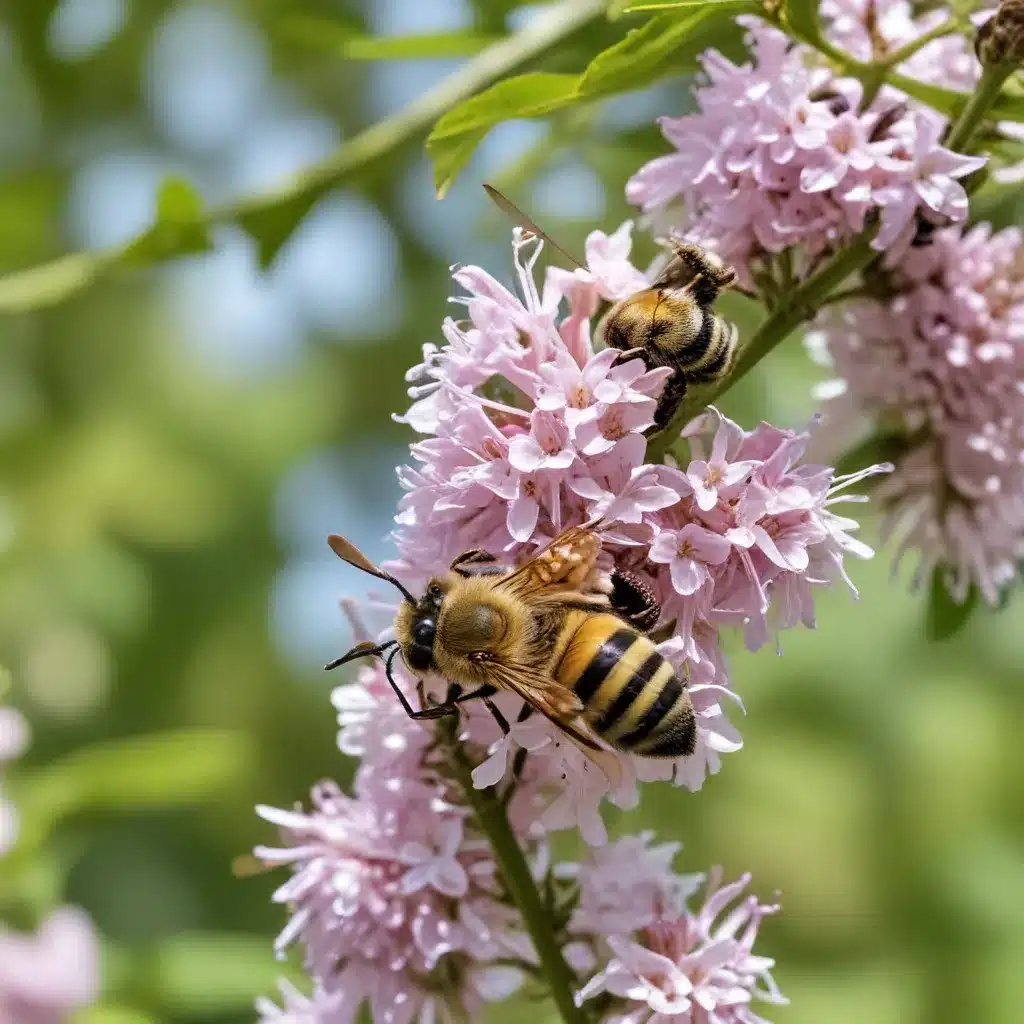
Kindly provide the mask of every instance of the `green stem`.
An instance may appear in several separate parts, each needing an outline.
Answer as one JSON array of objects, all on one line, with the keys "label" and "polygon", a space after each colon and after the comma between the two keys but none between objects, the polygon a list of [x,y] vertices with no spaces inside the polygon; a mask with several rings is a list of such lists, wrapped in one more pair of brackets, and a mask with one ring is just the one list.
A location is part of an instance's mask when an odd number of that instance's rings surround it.
[{"label": "green stem", "polygon": [[886,56],[880,63],[886,69],[898,66],[934,40],[958,32],[961,26],[957,19],[951,18],[896,50]]},{"label": "green stem", "polygon": [[830,295],[852,274],[864,268],[878,253],[870,246],[876,230],[868,229],[847,246],[839,251],[799,287],[791,291],[765,321],[742,349],[738,362],[730,374],[711,386],[694,390],[692,397],[688,396],[665,429],[652,437],[647,448],[647,462],[661,462],[665,453],[678,437],[683,426],[729,387],[737,382],[791,333],[796,328],[809,319],[827,302]]},{"label": "green stem", "polygon": [[982,77],[966,105],[950,129],[944,143],[945,147],[956,152],[967,152],[973,136],[984,120],[989,109],[999,97],[1004,83],[1016,67],[1012,64],[988,65],[983,70]]},{"label": "green stem", "polygon": [[490,841],[508,892],[520,912],[540,961],[540,966],[562,1019],[567,1024],[587,1024],[587,1017],[575,1004],[576,978],[564,958],[523,852],[511,828],[504,808],[492,789],[475,789],[472,778],[472,766],[453,734],[449,733],[450,760],[468,803],[474,812],[476,823]]},{"label": "green stem", "polygon": [[868,297],[871,293],[867,287],[856,285],[833,293],[819,303],[819,308],[836,304],[847,301],[851,299]]},{"label": "green stem", "polygon": [[[301,190],[321,191],[333,186],[353,172],[382,158],[411,137],[427,130],[449,109],[520,66],[603,14],[607,0],[565,0],[557,7],[531,21],[518,33],[488,46],[475,57],[395,115],[369,127],[355,136],[324,161],[305,170],[297,183]],[[275,194],[253,197],[225,206],[211,215],[215,219],[237,219],[276,204],[296,190],[295,184]]]},{"label": "green stem", "polygon": [[851,244],[838,252],[800,286],[791,292],[777,310],[768,317],[743,349],[736,367],[727,380],[728,385],[735,383],[767,355],[793,330],[806,320],[811,318],[834,290],[851,275],[866,266],[878,253],[870,247],[875,232],[870,230],[863,233]]},{"label": "green stem", "polygon": [[[566,0],[529,22],[522,30],[491,45],[394,116],[377,123],[352,137],[324,160],[311,165],[279,188],[210,208],[194,226],[240,221],[246,229],[264,236],[268,246],[260,252],[264,263],[315,201],[329,189],[342,184],[419,135],[424,134],[447,110],[528,62],[604,15],[608,0]],[[18,313],[51,305],[94,283],[101,276],[113,268],[138,239],[123,247],[71,253],[0,278],[0,312]],[[173,243],[160,253],[160,259],[174,258],[190,250]]]}]

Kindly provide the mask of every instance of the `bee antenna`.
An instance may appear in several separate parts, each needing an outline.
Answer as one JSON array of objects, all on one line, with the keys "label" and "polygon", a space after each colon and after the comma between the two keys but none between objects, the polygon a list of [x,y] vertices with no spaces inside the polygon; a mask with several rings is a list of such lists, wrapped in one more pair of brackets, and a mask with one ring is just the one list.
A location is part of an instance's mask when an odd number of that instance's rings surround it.
[{"label": "bee antenna", "polygon": [[376,645],[371,642],[364,642],[357,645],[344,655],[328,663],[325,667],[326,671],[332,670],[350,661],[363,657],[381,656],[383,652],[396,645],[398,641],[393,639],[382,644]]},{"label": "bee antenna", "polygon": [[400,591],[407,602],[413,605],[417,603],[416,599],[406,587],[393,576],[375,565],[350,542],[339,535],[331,534],[328,538],[329,545],[338,557],[364,572],[390,583]]},{"label": "bee antenna", "polygon": [[394,586],[402,593],[403,597],[406,602],[415,606],[417,604],[417,600],[412,594],[401,582],[391,575],[381,571],[379,578],[390,583]]}]

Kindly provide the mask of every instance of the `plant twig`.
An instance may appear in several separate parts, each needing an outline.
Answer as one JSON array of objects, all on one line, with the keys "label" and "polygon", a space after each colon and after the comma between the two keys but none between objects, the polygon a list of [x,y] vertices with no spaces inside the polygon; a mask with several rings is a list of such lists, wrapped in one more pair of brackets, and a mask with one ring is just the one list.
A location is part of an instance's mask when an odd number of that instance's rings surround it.
[{"label": "plant twig", "polygon": [[935,39],[956,33],[962,26],[957,18],[950,18],[885,56],[879,63],[886,69],[895,67],[904,62]]},{"label": "plant twig", "polygon": [[1007,63],[985,66],[978,84],[967,103],[956,120],[951,126],[944,143],[947,148],[956,152],[967,152],[973,136],[984,120],[989,108],[999,98],[1003,85],[1015,69],[1015,65]]},{"label": "plant twig", "polygon": [[562,1019],[567,1024],[587,1024],[587,1017],[575,1004],[576,978],[564,958],[523,852],[511,828],[504,808],[492,789],[475,789],[472,778],[472,768],[461,745],[456,740],[453,729],[446,729],[450,761],[467,801],[475,814],[475,821],[490,842],[508,892],[520,912],[540,961],[540,967]]},{"label": "plant twig", "polygon": [[[319,196],[371,166],[417,136],[426,132],[447,110],[530,61],[606,13],[607,0],[565,0],[530,21],[521,31],[495,42],[398,113],[359,132],[322,161],[310,165],[279,188],[210,208],[195,224],[210,226],[239,220],[246,228],[266,235],[261,256],[265,262]],[[66,254],[51,261],[0,277],[0,312],[22,312],[54,304],[88,286],[117,265],[138,239],[122,247]],[[158,257],[165,260],[184,254],[189,249],[172,243]]]}]

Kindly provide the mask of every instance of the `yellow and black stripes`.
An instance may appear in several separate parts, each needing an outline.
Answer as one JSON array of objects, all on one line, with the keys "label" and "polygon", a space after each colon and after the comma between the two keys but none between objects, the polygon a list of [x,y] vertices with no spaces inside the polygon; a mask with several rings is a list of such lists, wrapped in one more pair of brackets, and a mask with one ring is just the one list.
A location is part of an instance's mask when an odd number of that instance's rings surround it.
[{"label": "yellow and black stripes", "polygon": [[559,683],[574,690],[584,705],[584,718],[601,737],[618,748],[648,757],[676,757],[692,753],[695,740],[695,724],[689,696],[672,667],[657,650],[653,642],[627,625],[615,615],[591,615],[577,627],[557,662],[554,673]]},{"label": "yellow and black stripes", "polygon": [[703,342],[704,348],[692,362],[685,362],[681,357],[678,366],[692,383],[701,383],[711,381],[721,377],[730,368],[735,351],[735,329],[733,325],[705,309],[701,335],[698,340]]}]

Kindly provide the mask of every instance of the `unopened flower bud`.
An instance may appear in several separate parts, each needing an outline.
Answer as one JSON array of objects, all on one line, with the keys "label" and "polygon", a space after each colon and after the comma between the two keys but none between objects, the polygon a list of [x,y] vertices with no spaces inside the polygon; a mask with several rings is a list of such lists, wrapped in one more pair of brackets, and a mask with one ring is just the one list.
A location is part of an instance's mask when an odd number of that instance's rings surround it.
[{"label": "unopened flower bud", "polygon": [[1016,65],[1024,64],[1024,0],[1002,0],[993,16],[979,28],[975,43],[976,52],[980,61],[986,66],[1011,64]]}]

